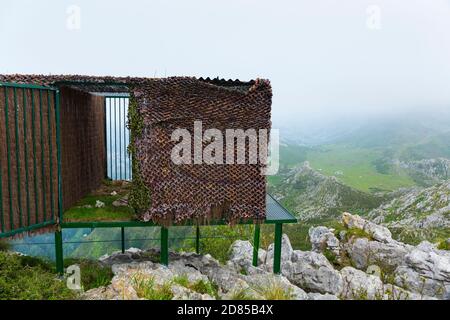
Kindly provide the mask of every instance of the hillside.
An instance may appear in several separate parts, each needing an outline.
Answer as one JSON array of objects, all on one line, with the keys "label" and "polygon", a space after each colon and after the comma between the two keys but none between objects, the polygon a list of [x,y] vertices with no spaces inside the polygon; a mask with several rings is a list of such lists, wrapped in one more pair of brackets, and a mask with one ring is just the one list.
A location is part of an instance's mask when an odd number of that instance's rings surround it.
[{"label": "hillside", "polygon": [[364,212],[376,207],[381,203],[381,198],[352,188],[339,182],[337,178],[324,175],[314,170],[307,161],[302,164],[289,170],[282,175],[278,184],[269,189],[272,194],[297,215],[302,220],[308,220],[315,218],[334,216],[340,214],[342,211],[351,210],[358,212]]},{"label": "hillside", "polygon": [[416,242],[422,239],[437,240],[450,236],[450,182],[448,181],[423,189],[419,188],[415,188],[398,192],[396,197],[392,200],[371,211],[368,216],[373,222],[384,224],[398,234],[398,238],[404,240],[411,242]]}]

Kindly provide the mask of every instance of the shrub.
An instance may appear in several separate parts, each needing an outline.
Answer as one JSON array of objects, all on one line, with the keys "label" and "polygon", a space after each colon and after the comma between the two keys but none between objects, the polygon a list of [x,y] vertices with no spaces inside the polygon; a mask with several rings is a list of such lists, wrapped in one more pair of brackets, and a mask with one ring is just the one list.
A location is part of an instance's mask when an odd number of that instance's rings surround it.
[{"label": "shrub", "polygon": [[65,281],[58,280],[50,264],[37,258],[22,256],[6,252],[0,252],[0,299],[38,300],[51,300],[74,299],[77,297],[76,293],[67,288]]},{"label": "shrub", "polygon": [[3,251],[8,251],[10,249],[10,245],[8,241],[4,239],[0,239],[0,252]]}]

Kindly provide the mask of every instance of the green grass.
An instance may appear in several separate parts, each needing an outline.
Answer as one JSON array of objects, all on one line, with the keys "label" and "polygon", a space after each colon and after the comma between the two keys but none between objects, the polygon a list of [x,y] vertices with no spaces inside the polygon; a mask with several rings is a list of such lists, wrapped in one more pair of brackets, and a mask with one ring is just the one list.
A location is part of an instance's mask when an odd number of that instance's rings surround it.
[{"label": "green grass", "polygon": [[292,290],[284,288],[278,281],[274,280],[273,280],[268,283],[268,284],[254,287],[254,290],[267,300],[293,300],[294,298],[292,291]]},{"label": "green grass", "polygon": [[170,287],[171,285],[170,283],[166,283],[162,285],[157,285],[152,277],[146,277],[137,273],[133,278],[132,281],[133,286],[137,293],[138,297],[143,298],[149,300],[170,300],[174,297]]},{"label": "green grass", "polygon": [[3,251],[8,251],[10,248],[10,243],[8,241],[4,239],[0,239],[0,252]]},{"label": "green grass", "polygon": [[450,242],[447,240],[443,240],[438,243],[437,248],[441,250],[450,250]]},{"label": "green grass", "polygon": [[255,300],[255,296],[251,295],[248,288],[241,288],[237,290],[232,292],[232,294],[230,297],[231,300]]},{"label": "green grass", "polygon": [[76,264],[80,267],[81,283],[84,291],[90,290],[90,289],[109,285],[113,277],[113,273],[110,267],[104,266],[97,262],[93,260],[75,259],[65,259],[64,264],[65,267]]},{"label": "green grass", "polygon": [[374,149],[358,148],[346,145],[328,145],[308,151],[306,158],[314,169],[328,176],[335,176],[343,183],[354,188],[365,192],[376,191],[391,191],[403,187],[408,187],[416,185],[413,179],[403,172],[388,172],[386,169],[380,170],[377,160],[384,155],[381,150]]},{"label": "green grass", "polygon": [[[78,202],[71,208],[64,212],[64,220],[72,222],[101,221],[125,221],[134,220],[134,210],[128,206],[116,207],[111,204],[123,196],[119,194],[114,196],[108,195],[89,195]],[[97,200],[101,201],[105,203],[105,207],[97,208],[95,206]],[[87,205],[93,206],[90,208],[82,207]]]},{"label": "green grass", "polygon": [[7,252],[0,252],[0,300],[50,300],[77,299],[76,293],[67,288],[65,281],[57,279],[55,271],[52,264],[41,259],[25,256],[21,256]]}]

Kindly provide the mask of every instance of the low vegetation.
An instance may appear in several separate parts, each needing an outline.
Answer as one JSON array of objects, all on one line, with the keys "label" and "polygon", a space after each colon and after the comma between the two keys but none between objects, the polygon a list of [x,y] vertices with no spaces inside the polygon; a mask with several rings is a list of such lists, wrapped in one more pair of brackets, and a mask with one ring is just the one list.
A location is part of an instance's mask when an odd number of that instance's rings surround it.
[{"label": "low vegetation", "polygon": [[218,293],[218,289],[217,285],[209,281],[206,281],[201,279],[191,283],[186,275],[181,275],[183,276],[178,276],[173,278],[173,283],[177,284],[184,287],[201,294],[207,294],[217,299],[219,297]]},{"label": "low vegetation", "polygon": [[170,283],[166,283],[162,285],[157,285],[153,277],[146,277],[140,274],[136,274],[132,280],[132,284],[139,298],[143,298],[149,300],[172,300],[173,296]]},{"label": "low vegetation", "polygon": [[85,291],[102,286],[106,286],[110,284],[113,277],[113,273],[110,267],[102,265],[96,261],[90,260],[66,259],[64,262],[65,267],[72,265],[77,265],[80,267],[81,283],[83,291]]},{"label": "low vegetation", "polygon": [[0,239],[0,252],[4,251],[8,251],[10,249],[10,245],[8,241],[4,239]]},{"label": "low vegetation", "polygon": [[128,206],[121,206],[117,207],[113,205],[113,202],[122,198],[129,192],[129,184],[123,181],[113,181],[105,180],[100,188],[94,192],[80,200],[75,205],[64,212],[64,217],[65,221],[75,222],[98,221],[125,221],[134,220],[135,218],[134,210]]},{"label": "low vegetation", "polygon": [[52,264],[40,259],[26,256],[21,256],[14,253],[2,251],[0,255],[0,299],[17,300],[54,300],[73,299],[77,298],[77,294],[66,287],[66,283],[57,278],[54,268]]},{"label": "low vegetation", "polygon": [[254,288],[255,291],[267,300],[290,300],[294,299],[294,296],[292,290],[288,289],[287,289],[281,285],[278,281],[274,280],[270,281],[267,285],[263,286],[258,286]]}]

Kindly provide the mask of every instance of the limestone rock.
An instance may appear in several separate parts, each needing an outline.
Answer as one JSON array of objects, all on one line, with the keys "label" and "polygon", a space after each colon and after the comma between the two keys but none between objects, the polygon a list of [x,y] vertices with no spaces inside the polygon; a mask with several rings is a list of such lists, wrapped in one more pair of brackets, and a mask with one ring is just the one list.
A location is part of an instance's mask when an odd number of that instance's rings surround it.
[{"label": "limestone rock", "polygon": [[331,294],[324,294],[316,293],[310,292],[312,293],[308,293],[308,296],[309,300],[338,300],[340,299],[336,296]]},{"label": "limestone rock", "polygon": [[405,265],[398,267],[395,272],[396,276],[395,281],[397,285],[408,288],[410,290],[423,295],[435,296],[439,298],[450,299],[450,252],[436,249],[430,242],[423,242],[413,249],[405,258]]},{"label": "limestone rock", "polygon": [[342,216],[342,221],[344,225],[348,228],[356,228],[364,231],[368,233],[375,240],[382,242],[392,242],[392,235],[390,231],[386,227],[378,225],[372,222],[366,220],[362,218],[358,215],[352,215],[348,212],[344,212]]},{"label": "limestone rock", "polygon": [[282,270],[282,274],[286,276],[289,281],[306,290],[316,292],[323,293],[338,294],[342,289],[342,278],[339,272],[335,270],[326,257],[322,254],[314,252],[307,252],[296,250],[293,254],[292,262],[283,264]]},{"label": "limestone rock", "polygon": [[370,241],[365,238],[358,238],[344,246],[346,252],[350,258],[352,263],[356,268],[365,270],[369,265],[376,265],[385,270],[390,270],[392,271],[404,262],[406,256],[411,248],[408,246],[395,242],[389,242],[387,243],[375,241]]},{"label": "limestone rock", "polygon": [[316,227],[311,227],[309,230],[309,239],[311,243],[313,251],[318,252],[322,252],[326,249],[330,250],[336,257],[340,257],[340,242],[336,237],[331,229],[321,226]]}]

